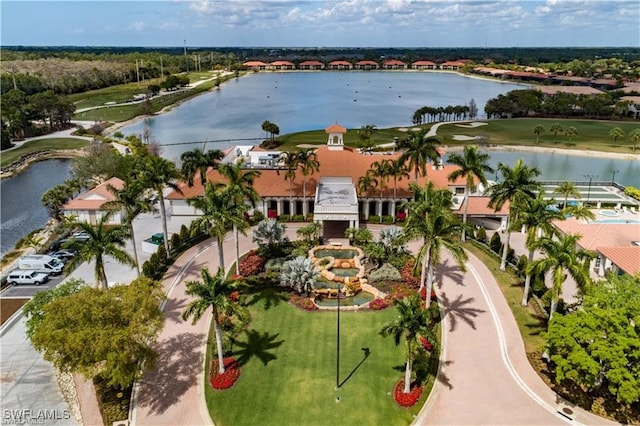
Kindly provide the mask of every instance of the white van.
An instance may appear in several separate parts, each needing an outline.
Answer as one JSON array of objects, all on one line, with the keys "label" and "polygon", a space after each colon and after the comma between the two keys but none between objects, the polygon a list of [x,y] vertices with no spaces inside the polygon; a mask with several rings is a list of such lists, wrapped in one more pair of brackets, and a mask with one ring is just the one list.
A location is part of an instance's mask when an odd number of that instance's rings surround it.
[{"label": "white van", "polygon": [[18,267],[23,270],[35,270],[35,271],[53,275],[59,275],[63,272],[64,264],[58,259],[48,255],[27,255],[19,258],[18,263]]},{"label": "white van", "polygon": [[7,277],[7,281],[9,285],[26,284],[30,284],[38,286],[48,281],[50,277],[45,273],[38,272],[34,270],[23,270],[17,269],[9,273]]}]

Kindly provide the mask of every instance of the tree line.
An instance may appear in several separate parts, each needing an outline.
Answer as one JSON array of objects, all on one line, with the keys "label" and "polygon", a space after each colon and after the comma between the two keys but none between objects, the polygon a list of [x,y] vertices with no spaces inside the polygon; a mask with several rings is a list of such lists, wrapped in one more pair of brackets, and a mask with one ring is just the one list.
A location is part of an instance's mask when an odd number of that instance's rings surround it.
[{"label": "tree line", "polygon": [[412,119],[412,123],[418,125],[425,123],[459,120],[474,119],[477,115],[478,110],[475,100],[472,98],[468,105],[451,105],[444,107],[434,107],[424,106],[415,111]]}]

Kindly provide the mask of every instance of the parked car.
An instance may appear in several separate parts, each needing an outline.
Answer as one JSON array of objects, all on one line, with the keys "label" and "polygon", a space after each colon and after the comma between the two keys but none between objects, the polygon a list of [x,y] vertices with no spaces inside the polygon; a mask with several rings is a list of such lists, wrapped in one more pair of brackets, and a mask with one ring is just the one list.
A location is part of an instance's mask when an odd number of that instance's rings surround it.
[{"label": "parked car", "polygon": [[17,269],[9,273],[7,277],[7,281],[10,285],[25,284],[29,284],[38,286],[48,281],[49,277],[46,273],[42,273],[34,270],[23,270]]},{"label": "parked car", "polygon": [[81,240],[85,241],[89,239],[90,238],[89,234],[83,231],[78,231],[80,232],[75,232],[71,234],[70,239]]},{"label": "parked car", "polygon": [[51,253],[50,256],[54,257],[61,261],[65,263],[77,255],[77,251],[75,250],[67,249],[63,249]]},{"label": "parked car", "polygon": [[32,270],[48,274],[57,275],[62,274],[64,266],[58,259],[48,255],[27,255],[19,257],[18,261],[18,265],[21,270]]}]

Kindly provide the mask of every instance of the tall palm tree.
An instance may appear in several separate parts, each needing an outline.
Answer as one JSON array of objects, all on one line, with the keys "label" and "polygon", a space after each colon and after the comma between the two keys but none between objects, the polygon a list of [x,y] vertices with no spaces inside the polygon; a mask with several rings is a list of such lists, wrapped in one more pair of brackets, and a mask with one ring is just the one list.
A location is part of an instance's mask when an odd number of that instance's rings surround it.
[{"label": "tall palm tree", "polygon": [[134,180],[130,182],[126,182],[122,189],[117,189],[111,185],[108,185],[108,190],[115,196],[114,200],[105,203],[102,207],[108,210],[123,211],[123,217],[124,225],[128,227],[131,240],[133,244],[133,249],[136,266],[137,276],[140,277],[140,268],[133,224],[134,219],[141,213],[151,212],[155,210],[151,199],[145,195],[145,189],[139,181]]},{"label": "tall palm tree", "polygon": [[[475,178],[479,181],[486,187],[487,184],[486,173],[493,173],[494,169],[487,164],[490,158],[488,154],[478,152],[477,146],[473,145],[468,145],[464,147],[463,154],[453,153],[449,156],[448,162],[459,167],[448,176],[449,181],[454,181],[460,177],[466,178],[466,184],[465,205],[463,215],[463,223],[467,225],[467,217],[470,193],[475,191]],[[464,243],[466,235],[465,229],[463,228],[461,239]]]},{"label": "tall palm tree", "polygon": [[633,143],[633,151],[635,151],[637,145],[639,141],[640,143],[640,128],[637,128],[630,132],[629,136],[631,139]]},{"label": "tall palm tree", "polygon": [[[537,191],[541,190],[541,185],[535,178],[540,175],[540,171],[534,167],[530,167],[525,165],[522,159],[518,159],[513,168],[503,163],[499,163],[498,170],[504,179],[488,188],[488,193],[490,197],[490,201],[489,206],[493,208],[497,211],[501,209],[506,201],[513,203],[524,197],[535,197]],[[511,228],[510,224],[516,219],[517,209],[510,209],[508,220],[506,241],[504,245],[500,269],[504,271],[506,268],[507,256],[511,232]]]},{"label": "tall palm tree", "polygon": [[562,291],[562,286],[566,279],[567,273],[575,280],[579,288],[583,292],[587,291],[592,283],[588,273],[589,263],[593,256],[591,253],[586,250],[579,248],[577,244],[581,236],[569,234],[555,238],[550,238],[546,237],[539,240],[535,243],[534,247],[542,251],[545,257],[533,261],[527,268],[527,273],[544,274],[551,271],[553,280],[552,295],[552,300],[550,310],[550,319],[557,309],[557,305]]},{"label": "tall palm tree", "polygon": [[195,280],[186,282],[186,294],[195,297],[187,306],[182,315],[183,320],[187,320],[191,316],[194,324],[198,321],[208,308],[211,307],[213,318],[216,343],[216,348],[218,359],[218,370],[220,374],[225,372],[223,348],[222,347],[222,336],[221,319],[223,315],[228,316],[240,312],[240,308],[238,304],[233,301],[230,294],[238,288],[239,284],[235,281],[225,280],[224,276],[224,272],[221,267],[215,276],[212,276],[206,268],[202,268],[201,273],[202,281]]},{"label": "tall palm tree", "polygon": [[422,129],[418,132],[410,132],[407,138],[400,142],[398,148],[405,150],[398,159],[403,163],[408,163],[409,167],[414,169],[414,180],[416,183],[420,172],[426,177],[426,165],[429,160],[436,162],[440,156],[437,147],[440,142],[437,137],[426,137],[428,129]]},{"label": "tall palm tree", "polygon": [[[248,223],[244,219],[244,214],[246,210],[245,200],[247,201],[255,208],[256,203],[260,198],[253,185],[256,178],[260,176],[261,172],[257,170],[243,170],[241,161],[233,164],[228,163],[222,164],[219,168],[220,174],[227,179],[227,184],[226,189],[231,195],[234,210],[239,213],[244,222],[244,226],[242,226],[242,234],[246,235],[244,230],[248,227]],[[240,260],[239,247],[239,229],[238,224],[232,223],[235,244],[236,266],[236,274],[239,274],[239,264]]]},{"label": "tall palm tree", "polygon": [[168,255],[169,251],[169,239],[167,227],[166,212],[163,191],[165,186],[168,186],[179,193],[183,193],[175,182],[181,177],[174,163],[158,156],[150,155],[144,159],[144,164],[140,173],[140,177],[145,187],[153,190],[158,197],[162,223],[165,249]]},{"label": "tall palm tree", "polygon": [[119,225],[107,225],[108,220],[112,216],[112,212],[108,212],[102,215],[95,226],[87,222],[75,222],[70,225],[74,228],[78,228],[89,237],[85,240],[81,241],[72,239],[62,247],[72,249],[78,251],[77,255],[70,259],[65,267],[69,270],[72,270],[81,263],[95,260],[95,270],[96,287],[105,289],[109,288],[104,265],[103,255],[108,255],[114,258],[118,262],[125,265],[135,266],[136,262],[124,249],[125,241],[129,236],[126,226]]},{"label": "tall palm tree", "polygon": [[394,220],[396,211],[395,211],[397,195],[397,184],[398,180],[402,180],[404,177],[408,178],[410,177],[407,169],[404,163],[397,161],[388,160],[390,165],[388,170],[388,174],[393,180],[393,196],[394,212],[393,210]]},{"label": "tall palm tree", "polygon": [[539,124],[535,126],[533,131],[536,135],[536,143],[540,142],[539,141],[539,138],[541,133],[544,133],[545,129],[542,125]]},{"label": "tall palm tree", "polygon": [[592,221],[596,219],[596,215],[593,212],[587,205],[583,203],[579,203],[578,205],[573,206],[569,206],[561,211],[565,215],[569,215],[579,220]]},{"label": "tall palm tree", "polygon": [[381,336],[392,336],[397,346],[404,336],[407,360],[405,368],[404,387],[404,393],[409,393],[411,389],[412,367],[419,336],[425,337],[431,342],[436,342],[435,336],[431,328],[430,314],[429,310],[422,310],[421,301],[419,295],[414,295],[395,302],[398,312],[398,316],[394,321],[384,325],[380,332]]},{"label": "tall palm tree", "polygon": [[219,263],[219,267],[224,273],[225,269],[223,244],[226,233],[235,225],[242,226],[244,220],[233,207],[233,195],[228,191],[221,189],[218,185],[208,182],[205,187],[204,195],[196,198],[187,199],[187,203],[192,206],[201,211],[203,214],[194,221],[194,226],[203,231],[208,233],[211,237],[215,238],[218,249]]},{"label": "tall palm tree", "polygon": [[206,182],[206,173],[209,167],[216,167],[224,155],[221,150],[211,150],[204,152],[204,145],[202,149],[197,148],[191,151],[187,151],[181,154],[181,163],[182,161],[181,172],[189,187],[194,185],[194,177],[199,174],[201,183],[203,186]]},{"label": "tall palm tree", "polygon": [[313,148],[309,148],[298,151],[296,156],[297,158],[297,163],[301,170],[303,175],[303,214],[305,214],[306,206],[306,177],[311,174],[319,170],[320,165],[317,159],[317,156]]},{"label": "tall palm tree", "polygon": [[[525,227],[527,234],[525,244],[529,251],[528,256],[528,264],[532,263],[535,250],[535,244],[538,238],[540,232],[547,236],[551,236],[553,232],[552,220],[564,219],[564,215],[556,209],[550,207],[554,204],[553,200],[545,200],[544,195],[544,191],[539,191],[537,198],[524,197],[516,204],[512,207],[518,209],[517,219],[513,223],[513,229]],[[526,273],[523,298],[521,304],[527,306],[531,279],[531,273]]]},{"label": "tall palm tree", "polygon": [[581,198],[580,192],[574,182],[568,181],[564,181],[557,186],[553,191],[554,193],[559,194],[564,196],[563,208],[566,208],[568,199],[570,196],[576,198]]},{"label": "tall palm tree", "polygon": [[[369,169],[364,176],[360,176],[358,180],[357,186],[360,197],[369,196],[378,186],[378,182],[372,174]],[[365,212],[365,217],[368,217],[368,212]]]},{"label": "tall palm tree", "polygon": [[[279,156],[286,169],[285,176],[285,180],[289,180],[289,204],[290,214],[293,215],[293,198],[292,200],[293,180],[295,179],[296,173],[298,167],[298,163],[297,154],[294,152],[284,152]],[[279,175],[279,170],[277,172]]]}]

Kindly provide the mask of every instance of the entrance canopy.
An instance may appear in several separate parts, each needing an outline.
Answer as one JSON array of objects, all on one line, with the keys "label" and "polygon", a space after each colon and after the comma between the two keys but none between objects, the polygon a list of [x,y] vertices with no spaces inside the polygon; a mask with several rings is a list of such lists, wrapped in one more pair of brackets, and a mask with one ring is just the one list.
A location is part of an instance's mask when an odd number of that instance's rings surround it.
[{"label": "entrance canopy", "polygon": [[314,211],[314,221],[351,221],[358,223],[358,201],[356,191],[351,177],[321,177],[318,185],[316,191]]}]

